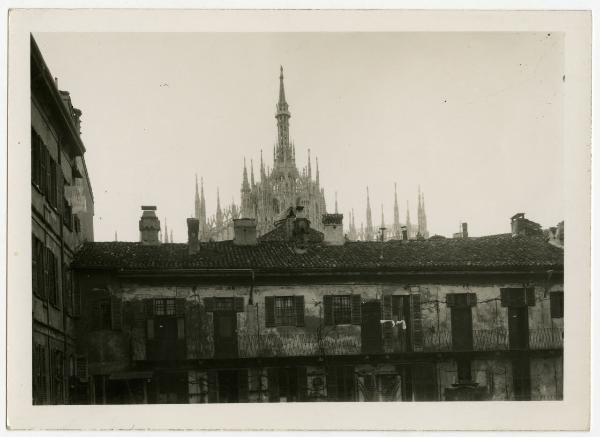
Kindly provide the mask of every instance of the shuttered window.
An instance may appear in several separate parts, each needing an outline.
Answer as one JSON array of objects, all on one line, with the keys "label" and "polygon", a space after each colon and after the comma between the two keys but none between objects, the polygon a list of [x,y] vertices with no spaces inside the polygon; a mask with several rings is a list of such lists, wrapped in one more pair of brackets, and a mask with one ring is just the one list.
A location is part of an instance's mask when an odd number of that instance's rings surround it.
[{"label": "shuttered window", "polygon": [[95,328],[98,330],[106,330],[111,329],[112,321],[111,307],[109,298],[104,298],[97,301],[96,325]]},{"label": "shuttered window", "polygon": [[564,318],[564,292],[560,291],[555,292],[550,292],[550,306],[551,318]]},{"label": "shuttered window", "polygon": [[55,256],[53,252],[48,248],[46,248],[46,289],[49,302],[54,305],[59,305],[58,280],[58,270],[57,261]]},{"label": "shuttered window", "polygon": [[265,296],[265,327],[288,326],[304,326],[304,296]]},{"label": "shuttered window", "polygon": [[529,306],[535,306],[535,292],[534,288],[531,287],[527,288],[501,288],[501,305],[504,307],[513,307],[513,308]]},{"label": "shuttered window", "polygon": [[32,235],[32,290],[35,295],[43,299],[45,295],[45,256],[45,249],[43,243],[36,237]]},{"label": "shuttered window", "polygon": [[361,324],[361,297],[358,293],[353,295],[326,295],[323,297],[324,315],[324,322],[327,326],[346,324]]},{"label": "shuttered window", "polygon": [[33,350],[33,403],[37,405],[47,404],[47,390],[46,367],[46,352],[45,347],[39,344],[35,344]]}]

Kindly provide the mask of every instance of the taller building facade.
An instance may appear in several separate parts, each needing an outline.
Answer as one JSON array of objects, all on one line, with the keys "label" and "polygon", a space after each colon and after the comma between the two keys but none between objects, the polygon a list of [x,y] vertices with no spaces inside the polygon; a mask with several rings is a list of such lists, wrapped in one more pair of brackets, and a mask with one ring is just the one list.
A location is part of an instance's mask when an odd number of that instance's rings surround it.
[{"label": "taller building facade", "polygon": [[59,89],[46,64],[35,41],[32,36],[30,57],[31,91],[31,153],[32,265],[32,399],[33,405],[50,404],[60,404],[77,402],[77,389],[71,384],[77,372],[78,355],[75,346],[75,324],[80,315],[79,307],[80,302],[78,290],[71,271],[71,263],[77,249],[86,241],[93,241],[93,195],[84,158],[85,148],[80,136],[80,123],[81,111],[73,107],[69,93]]}]

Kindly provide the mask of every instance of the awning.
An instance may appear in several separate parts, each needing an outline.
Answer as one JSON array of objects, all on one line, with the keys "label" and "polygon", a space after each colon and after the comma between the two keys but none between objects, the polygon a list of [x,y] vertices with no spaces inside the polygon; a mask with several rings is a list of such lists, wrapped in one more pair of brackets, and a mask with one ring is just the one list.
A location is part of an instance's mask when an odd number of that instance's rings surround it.
[{"label": "awning", "polygon": [[142,379],[151,379],[153,375],[153,371],[131,371],[125,372],[114,373],[109,376],[109,380],[119,380]]}]

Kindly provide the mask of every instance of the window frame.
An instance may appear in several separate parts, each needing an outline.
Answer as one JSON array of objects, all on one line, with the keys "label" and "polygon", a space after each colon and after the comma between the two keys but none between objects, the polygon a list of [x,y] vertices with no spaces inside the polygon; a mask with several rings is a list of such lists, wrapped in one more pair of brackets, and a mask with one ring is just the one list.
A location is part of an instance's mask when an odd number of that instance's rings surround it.
[{"label": "window frame", "polygon": [[[564,319],[564,291],[551,291],[549,295],[550,303],[550,311],[551,319]],[[558,307],[555,306],[558,305]]]},{"label": "window frame", "polygon": [[274,320],[275,326],[296,326],[297,322],[295,302],[295,297],[292,295],[288,296],[274,296]]},{"label": "window frame", "polygon": [[[332,295],[331,306],[332,304],[332,317],[334,325],[341,325],[352,324],[352,295]],[[342,311],[348,314],[343,314],[343,319],[339,315]],[[338,309],[335,307],[339,305]]]}]

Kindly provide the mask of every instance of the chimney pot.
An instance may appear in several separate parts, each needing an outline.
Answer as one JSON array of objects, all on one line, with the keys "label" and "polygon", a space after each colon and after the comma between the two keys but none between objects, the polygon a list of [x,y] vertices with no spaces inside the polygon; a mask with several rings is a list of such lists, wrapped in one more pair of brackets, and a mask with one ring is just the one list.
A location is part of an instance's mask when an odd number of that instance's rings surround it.
[{"label": "chimney pot", "polygon": [[324,226],[324,238],[323,243],[329,245],[343,245],[345,241],[343,230],[343,214],[324,214],[322,217],[322,222]]},{"label": "chimney pot", "polygon": [[233,244],[240,246],[252,246],[257,245],[257,241],[256,220],[251,218],[242,218],[238,219],[234,219],[234,237]]},{"label": "chimney pot", "polygon": [[404,241],[408,240],[408,233],[407,226],[403,226],[401,227],[402,233],[402,240]]},{"label": "chimney pot", "polygon": [[187,218],[188,238],[188,253],[191,255],[197,253],[199,250],[199,242],[198,238],[199,230],[199,220],[195,218]]},{"label": "chimney pot", "polygon": [[158,237],[160,229],[160,222],[155,213],[156,209],[156,206],[142,206],[142,216],[139,221],[140,242],[145,245],[157,245],[161,243]]}]

